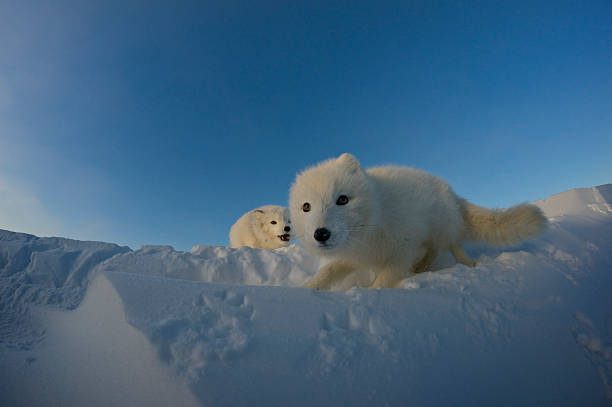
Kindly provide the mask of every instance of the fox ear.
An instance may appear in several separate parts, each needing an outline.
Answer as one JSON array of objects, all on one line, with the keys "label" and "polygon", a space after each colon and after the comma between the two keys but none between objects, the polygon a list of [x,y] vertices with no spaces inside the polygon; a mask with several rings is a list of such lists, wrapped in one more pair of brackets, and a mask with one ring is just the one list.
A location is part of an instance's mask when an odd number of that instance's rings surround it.
[{"label": "fox ear", "polygon": [[352,172],[360,171],[363,169],[362,168],[358,160],[351,154],[347,153],[344,153],[338,157],[337,161],[340,163]]}]

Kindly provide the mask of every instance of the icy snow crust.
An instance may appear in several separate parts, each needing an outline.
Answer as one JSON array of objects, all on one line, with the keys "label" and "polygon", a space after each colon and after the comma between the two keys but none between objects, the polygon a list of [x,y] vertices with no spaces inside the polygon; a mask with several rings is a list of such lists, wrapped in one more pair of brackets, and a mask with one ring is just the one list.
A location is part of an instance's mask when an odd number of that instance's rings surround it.
[{"label": "icy snow crust", "polygon": [[453,264],[449,255],[441,257],[434,270],[405,280],[401,290],[367,290],[359,288],[323,293],[299,287],[320,265],[297,245],[273,251],[255,249],[196,246],[189,252],[178,252],[168,246],[149,246],[136,250],[105,243],[43,238],[0,230],[0,405],[114,405],[205,406],[418,405],[575,406],[612,405],[612,214],[612,185],[568,191],[538,202],[553,222],[545,235],[506,251],[474,246],[467,249],[480,263],[475,269]]}]

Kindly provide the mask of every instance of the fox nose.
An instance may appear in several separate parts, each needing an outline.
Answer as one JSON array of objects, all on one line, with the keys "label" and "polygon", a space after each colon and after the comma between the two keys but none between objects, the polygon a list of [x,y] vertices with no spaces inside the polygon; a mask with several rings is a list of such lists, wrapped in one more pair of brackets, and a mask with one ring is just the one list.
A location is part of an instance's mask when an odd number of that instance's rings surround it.
[{"label": "fox nose", "polygon": [[319,228],[315,230],[314,235],[314,239],[320,242],[324,242],[326,241],[330,238],[331,234],[331,233],[328,229],[324,228]]},{"label": "fox nose", "polygon": [[285,232],[288,232],[292,229],[288,226],[285,226],[284,229]]}]

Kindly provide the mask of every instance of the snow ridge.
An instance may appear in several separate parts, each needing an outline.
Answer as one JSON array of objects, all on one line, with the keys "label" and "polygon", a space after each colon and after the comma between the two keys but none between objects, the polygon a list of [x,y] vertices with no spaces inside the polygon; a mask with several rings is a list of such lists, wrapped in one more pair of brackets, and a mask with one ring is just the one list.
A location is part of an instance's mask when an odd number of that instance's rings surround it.
[{"label": "snow ridge", "polygon": [[[319,264],[297,245],[275,250],[197,246],[185,253],[166,246],[147,246],[135,251],[107,243],[83,242],[0,231],[0,404],[61,405],[103,404],[107,394],[114,404],[168,405],[168,397],[151,396],[146,389],[168,389],[174,405],[297,405],[468,405],[548,405],[552,406],[609,405],[612,400],[612,261],[611,184],[598,187],[567,191],[537,203],[551,219],[549,230],[539,237],[509,249],[493,249],[475,245],[465,248],[479,262],[475,269],[453,264],[450,254],[442,255],[431,271],[409,278],[397,290],[365,290],[358,287],[336,292],[320,292],[298,287],[317,270]],[[66,387],[75,375],[81,380],[77,394]],[[119,369],[123,382],[114,380],[113,364],[126,360]],[[88,366],[104,366],[102,379]],[[55,368],[62,354],[68,366]]]},{"label": "snow ridge", "polygon": [[44,329],[29,324],[29,309],[35,305],[50,305],[65,309],[72,309],[80,303],[97,265],[118,254],[129,252],[129,248],[107,243],[95,242],[85,242],[61,238],[40,238],[32,235],[0,230],[0,346],[6,346],[10,348],[28,349],[43,339]]},{"label": "snow ridge", "polygon": [[587,216],[596,215],[612,215],[612,184],[606,184],[595,187],[574,189],[553,195],[544,200],[535,201],[534,204],[538,205],[549,218],[568,215],[583,215]]}]

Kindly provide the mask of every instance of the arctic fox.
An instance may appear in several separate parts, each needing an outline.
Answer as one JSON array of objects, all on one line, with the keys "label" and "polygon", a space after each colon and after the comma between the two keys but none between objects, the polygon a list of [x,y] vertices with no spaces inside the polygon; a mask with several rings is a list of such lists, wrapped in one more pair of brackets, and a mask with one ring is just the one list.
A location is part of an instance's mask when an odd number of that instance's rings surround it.
[{"label": "arctic fox", "polygon": [[501,210],[492,210],[472,204],[456,195],[445,181],[428,173],[407,167],[385,166],[364,170],[354,156],[346,153],[337,158],[325,161],[299,174],[290,190],[290,211],[295,233],[307,249],[316,255],[332,260],[303,286],[318,289],[330,289],[332,284],[343,279],[358,267],[365,267],[377,272],[371,288],[383,287],[392,288],[409,275],[424,271],[436,257],[438,250],[449,250],[458,262],[472,267],[476,263],[466,255],[461,245],[463,241],[474,240],[500,246],[509,245],[540,233],[548,222],[538,207],[525,203]]},{"label": "arctic fox", "polygon": [[266,205],[253,210],[246,213],[235,222],[230,231],[230,247],[248,246],[254,248],[274,249],[287,246],[291,239],[290,231],[291,229],[288,211],[285,207],[273,205]]}]

